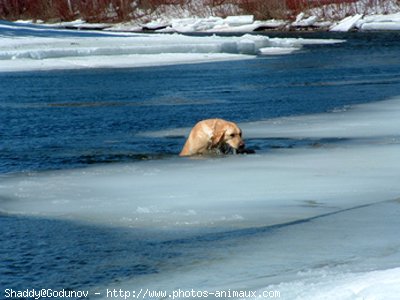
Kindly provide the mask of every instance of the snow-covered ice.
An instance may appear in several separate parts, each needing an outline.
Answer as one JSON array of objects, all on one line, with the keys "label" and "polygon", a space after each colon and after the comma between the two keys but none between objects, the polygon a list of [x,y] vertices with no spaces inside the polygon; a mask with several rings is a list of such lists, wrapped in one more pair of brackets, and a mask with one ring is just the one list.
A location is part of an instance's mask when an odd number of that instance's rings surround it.
[{"label": "snow-covered ice", "polygon": [[225,22],[230,25],[233,26],[239,26],[243,25],[252,24],[254,21],[254,16],[252,15],[244,15],[240,16],[229,16],[225,18]]},{"label": "snow-covered ice", "polygon": [[397,14],[382,15],[372,16],[367,16],[363,18],[362,22],[356,25],[358,26],[360,30],[364,31],[368,31],[389,30],[400,30],[400,13],[395,13]]},{"label": "snow-covered ice", "polygon": [[195,32],[252,32],[264,28],[274,29],[281,28],[288,24],[288,21],[271,19],[266,21],[254,20],[254,15],[241,15],[237,16],[230,16],[223,18],[214,16],[204,17],[169,18],[167,17],[159,18],[143,24],[133,23],[135,24],[118,24],[106,30],[113,31],[140,31],[143,29],[148,30],[152,30],[156,32],[178,32],[180,33]]},{"label": "snow-covered ice", "polygon": [[394,13],[396,14],[382,15],[374,15],[364,16],[360,14],[348,17],[344,19],[337,24],[333,25],[330,29],[332,31],[341,31],[345,32],[353,29],[357,29],[363,31],[371,31],[394,30],[400,30],[400,13]]},{"label": "snow-covered ice", "polygon": [[311,26],[316,22],[318,18],[316,16],[312,16],[305,18],[305,14],[304,13],[300,13],[296,18],[296,19],[291,25],[291,26],[298,27],[306,27]]},{"label": "snow-covered ice", "polygon": [[[394,0],[387,0],[383,2],[359,1],[347,3],[333,4],[324,5],[306,10],[297,15],[295,21],[283,20],[255,20],[254,16],[250,15],[234,15],[223,18],[210,15],[200,17],[191,15],[188,10],[181,14],[186,17],[176,16],[172,18],[165,14],[157,15],[157,18],[150,21],[142,23],[138,22],[122,24],[117,24],[107,30],[116,30],[139,31],[143,28],[161,32],[251,32],[264,29],[290,29],[318,28],[344,32],[352,30],[399,30],[399,15],[400,5]],[[232,10],[233,13],[241,13],[237,10]]]},{"label": "snow-covered ice", "polygon": [[[0,71],[11,71],[90,68],[123,67],[134,67],[203,62],[254,58],[259,54],[283,54],[291,51],[287,49],[281,50],[274,48],[268,51],[267,47],[276,47],[293,48],[292,51],[298,50],[303,44],[319,44],[344,42],[340,40],[302,39],[283,39],[257,35],[247,35],[230,37],[212,36],[202,37],[177,34],[168,35],[164,34],[115,33],[66,31],[40,26],[7,23],[1,22],[0,27],[7,34],[0,36]],[[19,32],[31,35],[29,39],[19,36]]]},{"label": "snow-covered ice", "polygon": [[[239,48],[242,38],[227,38],[213,37],[203,38],[178,35],[157,35],[135,34],[116,35],[111,33],[98,34],[94,37],[87,36],[87,32],[76,32],[74,36],[63,36],[64,31],[35,26],[24,27],[5,24],[0,24],[0,30],[10,30],[13,34],[0,37],[0,71],[7,71],[61,69],[106,67],[129,67],[158,65],[233,59],[244,59],[252,57],[257,53],[242,53]],[[32,33],[32,37],[28,39],[17,37],[20,31]],[[51,37],[39,35],[49,33]]]},{"label": "snow-covered ice", "polygon": [[219,17],[195,18],[188,18],[165,20],[166,19],[155,20],[142,25],[131,25],[127,24],[123,25],[116,25],[108,29],[111,31],[125,30],[130,31],[139,31],[143,28],[149,30],[153,30],[157,32],[178,32],[182,33],[195,32],[252,32],[264,29],[306,28],[312,27],[319,28],[329,28],[330,31],[346,32],[352,30],[398,30],[400,22],[399,13],[383,15],[382,14],[370,15],[356,14],[348,16],[337,22],[326,20],[315,15],[306,15],[302,13],[297,16],[295,21],[291,22],[283,20],[268,20],[262,21],[258,20],[254,20],[249,16],[236,16],[228,17],[224,19]]},{"label": "snow-covered ice", "polygon": [[263,48],[259,49],[259,53],[262,55],[277,55],[290,54],[302,48],[290,47],[265,47],[267,48]]}]

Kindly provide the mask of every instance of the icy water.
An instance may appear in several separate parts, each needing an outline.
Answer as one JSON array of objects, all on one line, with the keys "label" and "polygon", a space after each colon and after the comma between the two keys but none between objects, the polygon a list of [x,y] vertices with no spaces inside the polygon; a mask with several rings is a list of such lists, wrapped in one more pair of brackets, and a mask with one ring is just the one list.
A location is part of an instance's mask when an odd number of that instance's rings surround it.
[{"label": "icy water", "polygon": [[[148,139],[138,136],[140,132],[180,127],[189,127],[204,118],[219,117],[239,122],[260,120],[277,117],[329,111],[348,105],[382,100],[398,94],[399,88],[399,35],[395,33],[366,34],[325,36],[332,38],[346,38],[345,44],[305,46],[299,53],[287,56],[278,56],[247,61],[115,70],[86,70],[14,73],[0,73],[0,112],[2,141],[1,148],[0,173],[83,167],[92,164],[158,158],[179,153],[184,141],[184,136],[165,139]],[[249,146],[265,151],[271,144],[248,141]],[[314,34],[305,37],[325,37]]]},{"label": "icy water", "polygon": [[[349,34],[305,34],[309,37],[346,39],[346,43],[329,45],[308,45],[298,52],[287,56],[260,57],[253,60],[146,68],[0,73],[0,178],[7,179],[14,176],[35,176],[36,172],[84,168],[105,164],[126,163],[130,166],[145,160],[169,160],[177,155],[185,140],[183,135],[159,137],[141,133],[192,126],[197,120],[213,117],[225,118],[239,122],[257,121],[280,117],[339,111],[351,105],[385,100],[400,95],[400,33]],[[155,287],[153,280],[161,280],[158,288],[168,290],[179,287],[179,272],[190,274],[184,285],[189,288],[191,284],[211,280],[216,288],[231,288],[217,285],[220,279],[225,284],[227,275],[222,275],[223,261],[229,256],[235,257],[241,266],[230,265],[231,270],[240,270],[240,282],[235,282],[238,288],[249,289],[279,283],[279,274],[294,275],[303,261],[313,260],[305,253],[294,257],[292,245],[284,241],[293,240],[301,244],[300,236],[305,232],[304,239],[315,240],[319,234],[306,229],[316,224],[321,225],[323,254],[313,261],[312,266],[339,266],[346,261],[359,261],[358,252],[376,258],[376,253],[360,237],[359,243],[350,245],[351,250],[335,260],[321,259],[338,240],[350,244],[344,230],[354,226],[345,222],[354,217],[351,210],[345,210],[339,219],[341,226],[337,232],[331,225],[337,221],[334,212],[325,219],[310,219],[269,227],[226,230],[220,228],[214,233],[187,234],[185,226],[179,230],[158,232],[159,228],[118,228],[36,216],[13,215],[9,213],[0,214],[0,287],[19,290],[47,288],[51,289],[88,290],[116,286],[127,280],[129,288]],[[273,149],[310,148],[316,145],[336,143],[335,139],[317,139],[293,140],[286,138],[273,137],[261,139],[246,139],[247,145],[263,155]],[[388,210],[360,206],[364,216],[379,215],[397,223],[398,204],[391,203]],[[395,261],[398,257],[397,244],[385,248]],[[379,264],[371,260],[360,269],[376,269]],[[385,232],[391,242],[396,239],[396,231]],[[249,250],[256,248],[254,261],[245,255]],[[6,204],[13,200],[0,194],[0,203]],[[368,226],[370,218],[360,219],[362,226]],[[307,206],[319,206],[312,199],[308,199]],[[265,265],[265,273],[256,268],[258,264]],[[289,225],[298,225],[294,231],[286,230]],[[377,229],[373,236],[378,237],[383,233]],[[266,256],[274,262],[268,265],[265,261]],[[275,275],[272,281],[264,280]],[[177,270],[170,278],[171,270]],[[92,291],[90,298],[96,298]],[[198,266],[202,272],[196,273]]]}]

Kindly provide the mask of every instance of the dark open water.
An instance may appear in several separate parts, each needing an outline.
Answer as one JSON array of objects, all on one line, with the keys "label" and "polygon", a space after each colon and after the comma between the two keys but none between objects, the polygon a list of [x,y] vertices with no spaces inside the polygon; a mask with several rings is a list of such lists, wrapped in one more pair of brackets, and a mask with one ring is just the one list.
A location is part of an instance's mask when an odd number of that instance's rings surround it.
[{"label": "dark open water", "polygon": [[[400,33],[351,33],[347,34],[307,34],[306,37],[346,38],[347,42],[342,44],[305,46],[302,51],[288,56],[264,57],[252,60],[204,64],[130,69],[113,69],[37,72],[0,73],[0,177],[11,173],[82,167],[98,163],[127,162],[176,155],[184,142],[184,137],[164,138],[148,138],[136,136],[140,132],[180,127],[189,127],[202,118],[219,117],[239,122],[252,121],[276,117],[328,111],[357,103],[383,100],[400,94]],[[167,264],[170,258],[184,255],[174,243],[155,242],[136,239],[137,233],[127,230],[108,229],[67,222],[23,217],[0,216],[0,287],[19,289],[33,288],[76,289],[99,285],[160,271],[158,265]],[[249,140],[247,144],[263,151],[267,150],[271,143]]]}]

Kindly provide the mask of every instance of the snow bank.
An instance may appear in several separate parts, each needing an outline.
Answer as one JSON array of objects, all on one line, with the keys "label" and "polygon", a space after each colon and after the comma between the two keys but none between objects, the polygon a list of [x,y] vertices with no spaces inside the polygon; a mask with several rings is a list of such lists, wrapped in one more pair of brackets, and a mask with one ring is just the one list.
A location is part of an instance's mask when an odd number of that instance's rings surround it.
[{"label": "snow bank", "polygon": [[396,300],[400,292],[400,268],[394,268],[392,269],[366,272],[352,273],[345,273],[333,274],[328,271],[315,272],[316,278],[283,283],[267,287],[264,291],[259,291],[260,294],[265,291],[284,291],[280,295],[279,299],[304,299],[317,300],[321,299],[330,300],[335,300],[337,299],[344,300],[365,299]]}]

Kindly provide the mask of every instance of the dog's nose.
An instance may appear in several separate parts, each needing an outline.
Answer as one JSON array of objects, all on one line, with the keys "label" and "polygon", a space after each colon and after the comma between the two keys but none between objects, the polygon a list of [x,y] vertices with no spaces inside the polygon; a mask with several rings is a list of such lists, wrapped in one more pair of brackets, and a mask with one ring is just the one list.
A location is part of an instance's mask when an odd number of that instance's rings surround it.
[{"label": "dog's nose", "polygon": [[243,142],[242,141],[239,145],[239,149],[244,149],[245,147],[245,143]]}]

